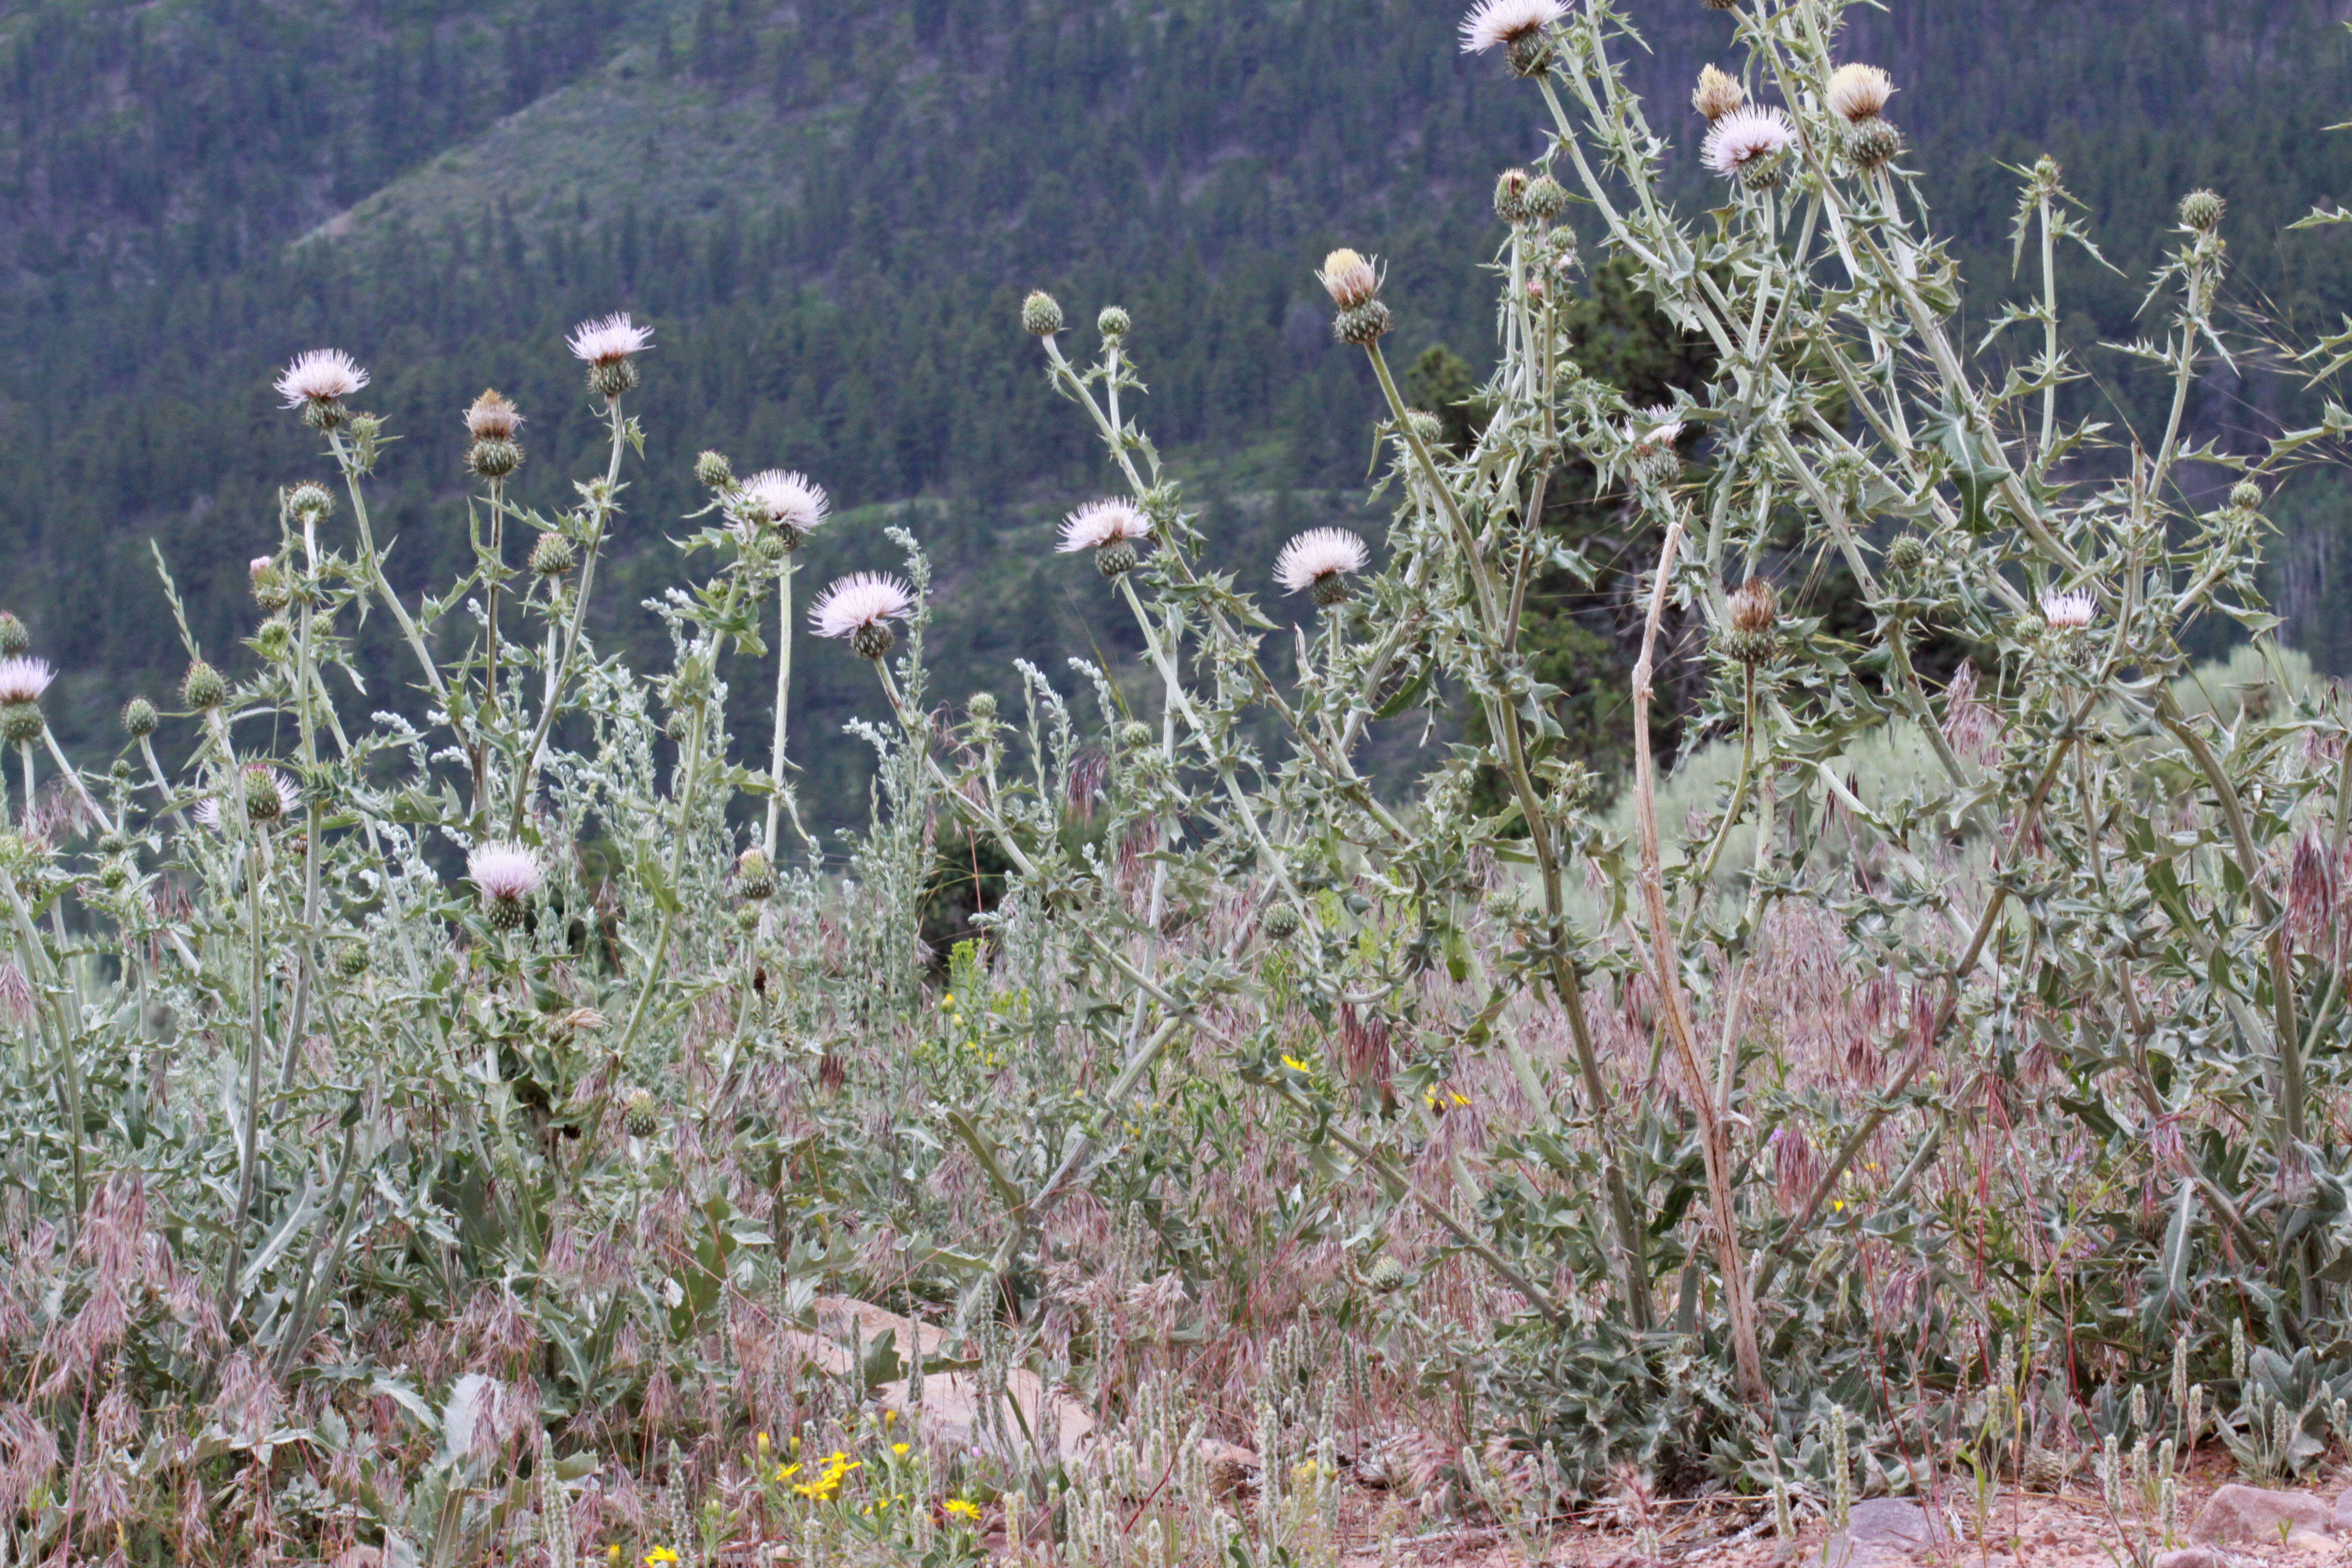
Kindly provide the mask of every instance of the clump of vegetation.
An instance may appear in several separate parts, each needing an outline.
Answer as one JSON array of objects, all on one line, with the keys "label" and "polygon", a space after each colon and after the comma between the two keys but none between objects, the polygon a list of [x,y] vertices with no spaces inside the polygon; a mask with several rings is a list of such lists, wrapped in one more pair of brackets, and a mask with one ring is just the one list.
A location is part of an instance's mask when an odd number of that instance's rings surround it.
[{"label": "clump of vegetation", "polygon": [[[2300,1475],[2347,1436],[2344,889],[2352,771],[2342,710],[2281,651],[2254,589],[2265,497],[2289,468],[2352,428],[2343,408],[2241,454],[2183,440],[2188,388],[2224,356],[2219,199],[2192,193],[2154,285],[2172,418],[2129,441],[2061,418],[2060,256],[2081,238],[2053,167],[2030,172],[2017,221],[2044,288],[1974,353],[1955,335],[1956,281],[1913,196],[1884,71],[1839,58],[1831,0],[1748,17],[1741,71],[1708,73],[1695,98],[1723,207],[1685,222],[1658,189],[1662,145],[1618,71],[1623,22],[1608,5],[1481,0],[1463,26],[1553,117],[1547,163],[1503,181],[1499,366],[1460,423],[1407,405],[1381,351],[1391,314],[1380,262],[1342,248],[1319,268],[1336,337],[1381,387],[1386,538],[1315,528],[1264,563],[1213,560],[1133,408],[1141,323],[1105,308],[1092,360],[1066,355],[1062,308],[1036,295],[1019,318],[1107,456],[1116,491],[1071,512],[1059,543],[1137,626],[1139,669],[1016,668],[1006,697],[938,706],[924,656],[933,585],[919,543],[804,596],[800,552],[837,519],[816,480],[703,452],[658,675],[598,654],[586,615],[647,433],[632,411],[660,349],[625,314],[572,335],[608,455],[560,513],[515,502],[527,416],[495,392],[467,407],[470,572],[417,605],[393,591],[368,500],[392,441],[348,355],[306,353],[278,383],[335,481],[285,489],[243,658],[195,646],[175,700],[133,702],[111,770],[77,768],[47,729],[48,667],[0,619],[0,725],[21,771],[0,858],[12,1049],[0,1068],[0,1561],[260,1562],[372,1549],[394,1561],[703,1561],[782,1545],[809,1563],[1010,1557],[1129,1564],[1337,1563],[1359,1486],[1402,1510],[1486,1515],[1530,1554],[1560,1501],[1614,1489],[1648,1541],[1659,1491],[1740,1497],[1779,1531],[1871,1491],[2097,1475],[2135,1552],[2177,1531],[2176,1469],[2208,1439],[2264,1480]],[[1621,798],[1586,763],[1523,639],[1531,585],[1591,574],[1594,508],[1647,543]],[[806,825],[783,721],[803,612],[821,657],[870,669],[871,825],[833,858]],[[1573,361],[1574,198],[1629,283],[1707,353],[1699,384],[1646,407]],[[1668,624],[1687,629],[1705,768],[1664,780],[1650,718]],[[1477,721],[1400,792],[1360,766],[1370,736],[1458,707]],[[773,726],[737,737],[722,658],[773,667]],[[384,615],[413,658],[398,679],[353,667],[348,637]],[[2219,616],[2250,639],[2230,665],[2191,669],[2182,639]],[[188,767],[167,773],[152,739],[169,722],[194,737]],[[2193,500],[2189,467],[2231,475],[2218,506]],[[1555,483],[1580,488],[1575,532],[1547,510]]]}]

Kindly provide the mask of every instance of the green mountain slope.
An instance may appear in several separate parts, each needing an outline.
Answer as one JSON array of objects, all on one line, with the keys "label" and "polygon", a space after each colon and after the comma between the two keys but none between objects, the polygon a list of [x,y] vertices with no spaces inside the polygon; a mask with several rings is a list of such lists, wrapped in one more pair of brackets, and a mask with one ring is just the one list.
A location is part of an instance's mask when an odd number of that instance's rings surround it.
[{"label": "green mountain slope", "polygon": [[[1056,8],[1029,0],[893,0],[833,8],[743,0],[491,0],[464,7],[408,0],[41,0],[0,15],[0,564],[45,653],[68,667],[60,719],[100,741],[131,689],[158,689],[180,662],[147,549],[171,559],[207,648],[226,657],[251,619],[242,563],[271,538],[271,488],[315,468],[303,431],[271,410],[267,378],[295,350],[333,342],[375,369],[369,399],[403,438],[384,467],[384,510],[413,586],[445,574],[464,549],[457,409],[487,382],[519,396],[531,420],[524,499],[557,505],[596,440],[560,333],[583,315],[625,306],[658,328],[641,411],[651,431],[604,637],[657,658],[637,601],[661,576],[660,536],[698,502],[687,471],[697,448],[810,470],[850,510],[918,499],[948,595],[935,643],[961,687],[997,683],[1013,653],[1045,666],[1125,640],[1099,590],[1040,548],[1054,510],[1102,481],[1084,428],[1049,396],[1013,312],[1028,286],[1055,288],[1081,323],[1112,300],[1130,309],[1151,394],[1142,416],[1201,489],[1244,580],[1257,583],[1283,527],[1345,510],[1362,477],[1374,396],[1355,356],[1332,351],[1308,268],[1341,239],[1390,258],[1401,356],[1444,340],[1477,363],[1487,335],[1491,176],[1543,151],[1533,95],[1454,47],[1454,8],[1409,0],[1202,0]],[[2303,0],[2151,11],[2105,0],[1932,0],[1853,15],[1851,54],[1885,63],[1903,87],[1894,107],[1973,278],[1970,313],[1986,317],[2008,287],[2009,164],[2055,153],[2121,279],[2070,263],[2078,339],[2130,336],[2158,228],[2190,184],[2224,188],[2244,281],[2275,315],[2315,325],[2352,304],[2352,239],[2277,231],[2315,202],[2352,194],[2352,138],[2322,129],[2352,110],[2352,53],[2329,11]],[[1684,96],[1699,60],[1727,56],[1732,22],[1692,0],[1642,12],[1651,112],[1692,203],[1709,199]],[[2336,489],[2285,499],[2283,584],[2325,666],[2352,657],[2331,643]],[[818,659],[799,731],[823,785],[853,815],[856,757],[832,738],[864,690]],[[2278,383],[2204,386],[2195,417],[2222,435],[2286,406]],[[845,525],[814,555],[816,569],[889,564],[879,536]],[[2086,395],[2136,416],[2146,389],[2122,369]]]}]

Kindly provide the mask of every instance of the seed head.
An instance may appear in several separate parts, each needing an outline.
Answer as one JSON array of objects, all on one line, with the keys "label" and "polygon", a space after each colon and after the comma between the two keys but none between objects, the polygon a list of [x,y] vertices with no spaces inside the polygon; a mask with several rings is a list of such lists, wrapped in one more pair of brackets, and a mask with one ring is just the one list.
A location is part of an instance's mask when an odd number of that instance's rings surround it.
[{"label": "seed head", "polygon": [[307,352],[293,360],[274,384],[284,407],[301,410],[306,422],[322,429],[332,428],[343,421],[343,401],[369,384],[369,374],[341,350],[321,349]]},{"label": "seed head", "polygon": [[870,659],[881,659],[896,643],[888,620],[904,617],[913,606],[913,590],[899,578],[877,574],[857,574],[836,580],[819,595],[809,613],[813,627],[819,637],[849,638],[854,652]]},{"label": "seed head", "polygon": [[1122,341],[1131,329],[1131,319],[1128,311],[1117,305],[1105,307],[1098,314],[1097,324],[1098,333],[1108,342],[1118,342]]},{"label": "seed head", "polygon": [[1832,111],[1851,123],[1874,118],[1882,112],[1895,89],[1886,71],[1877,67],[1850,62],[1832,72],[1826,84],[1825,100]]},{"label": "seed head", "polygon": [[486,389],[469,406],[464,416],[468,434],[476,441],[511,440],[517,434],[522,419],[514,403],[493,389]]},{"label": "seed head", "polygon": [[1362,570],[1369,560],[1365,544],[1356,533],[1341,528],[1327,527],[1307,531],[1292,538],[1278,553],[1274,576],[1288,594],[1312,589],[1316,604],[1326,608],[1345,599],[1349,591],[1345,576]]},{"label": "seed head", "polygon": [[1049,337],[1063,330],[1065,320],[1061,306],[1051,295],[1043,290],[1034,290],[1026,297],[1022,307],[1022,323],[1024,331],[1037,337]]},{"label": "seed head", "polygon": [[776,891],[773,868],[767,855],[760,849],[752,848],[745,851],[739,858],[736,869],[739,890],[744,898],[755,900],[765,900]]},{"label": "seed head", "polygon": [[1746,106],[1727,113],[1714,122],[1703,143],[1702,159],[1710,169],[1726,177],[1742,174],[1778,157],[1793,138],[1794,129],[1784,110],[1773,106]]},{"label": "seed head", "polygon": [[181,693],[184,707],[193,711],[203,711],[217,708],[226,700],[227,694],[226,683],[219,672],[204,660],[198,659],[191,664],[182,681]]},{"label": "seed head", "polygon": [[1751,576],[1727,601],[1727,618],[1735,630],[1750,635],[1775,630],[1779,620],[1777,592],[1768,580]]},{"label": "seed head", "polygon": [[1383,281],[1375,262],[1352,249],[1344,247],[1330,252],[1316,276],[1335,304],[1344,310],[1354,310],[1374,301]]},{"label": "seed head", "polygon": [[2046,592],[2041,598],[2041,606],[2045,621],[2052,629],[2063,631],[2079,630],[2090,625],[2095,614],[2095,599],[2087,590]]},{"label": "seed head", "polygon": [[160,716],[152,702],[142,696],[130,700],[121,711],[121,720],[123,730],[133,739],[142,739],[154,733],[160,723]]},{"label": "seed head", "polygon": [[2216,229],[2225,212],[2226,204],[2221,196],[2210,190],[2200,189],[2192,192],[2182,198],[2178,207],[2181,224],[2199,234],[2210,233]]},{"label": "seed head", "polygon": [[574,549],[570,540],[561,532],[551,531],[541,534],[531,552],[529,563],[532,572],[544,578],[558,578],[572,571],[575,563]]},{"label": "seed head", "polygon": [[1693,107],[1712,124],[1744,107],[1747,101],[1745,90],[1739,80],[1709,63],[1703,67],[1691,99]]}]

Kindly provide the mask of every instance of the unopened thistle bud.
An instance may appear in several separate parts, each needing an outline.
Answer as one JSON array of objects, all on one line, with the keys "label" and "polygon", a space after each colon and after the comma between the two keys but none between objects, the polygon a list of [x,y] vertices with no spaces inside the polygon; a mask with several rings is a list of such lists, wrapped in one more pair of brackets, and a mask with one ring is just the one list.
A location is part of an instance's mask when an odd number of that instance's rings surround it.
[{"label": "unopened thistle bud", "polygon": [[1373,1262],[1370,1268],[1365,1271],[1365,1281],[1373,1291],[1386,1294],[1401,1289],[1407,1282],[1407,1270],[1394,1257],[1383,1255]]},{"label": "unopened thistle bud", "polygon": [[776,887],[773,868],[767,855],[759,848],[747,849],[738,859],[736,872],[739,891],[746,900],[763,900],[772,896]]},{"label": "unopened thistle bud", "polygon": [[1525,169],[1506,169],[1497,178],[1493,199],[1495,213],[1503,222],[1515,226],[1526,221],[1528,216],[1525,206],[1525,197],[1531,177]]},{"label": "unopened thistle bud", "polygon": [[1891,161],[1902,152],[1903,141],[1901,132],[1891,122],[1876,116],[1852,122],[1847,128],[1844,138],[1844,149],[1849,161],[1857,168],[1866,171],[1877,169]]},{"label": "unopened thistle bud", "polygon": [[1425,444],[1434,444],[1443,440],[1444,433],[1443,422],[1433,413],[1420,409],[1411,409],[1405,415],[1405,425],[1410,431]]},{"label": "unopened thistle bud", "polygon": [[1904,575],[1915,575],[1924,568],[1928,558],[1925,542],[1916,534],[1904,533],[1889,543],[1886,558],[1891,568]]},{"label": "unopened thistle bud", "polygon": [[557,578],[570,573],[575,565],[574,549],[570,540],[563,534],[551,531],[542,534],[533,547],[528,563],[531,571],[541,577]]},{"label": "unopened thistle bud", "polygon": [[11,612],[0,611],[0,658],[16,658],[28,651],[30,644],[29,633],[22,621]]},{"label": "unopened thistle bud", "polygon": [[1097,325],[1099,335],[1108,342],[1116,342],[1122,341],[1131,329],[1131,320],[1128,311],[1113,304],[1105,308],[1098,313]]},{"label": "unopened thistle bud", "polygon": [[992,693],[983,691],[972,694],[967,703],[967,710],[971,719],[983,723],[995,721],[998,713],[997,700]]},{"label": "unopened thistle bud", "polygon": [[714,450],[706,450],[698,455],[693,471],[697,482],[710,489],[722,491],[732,489],[736,482],[730,461],[725,455]]},{"label": "unopened thistle bud", "polygon": [[183,705],[192,711],[204,711],[217,708],[227,699],[227,684],[217,670],[201,658],[191,663],[180,687]]},{"label": "unopened thistle bud", "polygon": [[1154,736],[1149,726],[1139,721],[1129,720],[1120,725],[1118,731],[1118,742],[1123,750],[1135,751],[1150,746]]},{"label": "unopened thistle bud", "polygon": [[2226,203],[2219,195],[2210,190],[2201,189],[2191,192],[2182,198],[2179,206],[2179,216],[2183,226],[2200,234],[2210,233],[2217,228],[2225,212]]},{"label": "unopened thistle bud", "polygon": [[335,959],[335,968],[339,976],[346,981],[355,980],[365,973],[370,965],[370,956],[364,945],[352,942],[340,949]]},{"label": "unopened thistle bud", "polygon": [[1277,902],[1266,909],[1261,921],[1261,929],[1266,937],[1276,942],[1287,941],[1297,933],[1301,924],[1298,913],[1295,907],[1286,902]]},{"label": "unopened thistle bud", "polygon": [[1739,80],[1709,63],[1703,67],[1691,99],[1694,109],[1712,123],[1745,106],[1748,98]]},{"label": "unopened thistle bud", "polygon": [[1034,336],[1049,337],[1063,330],[1065,320],[1061,306],[1051,295],[1043,290],[1034,290],[1025,298],[1021,311],[1023,330]]},{"label": "unopened thistle bud", "polygon": [[314,524],[324,520],[332,510],[332,496],[323,486],[312,481],[302,481],[287,491],[286,506],[289,513],[297,519]]},{"label": "unopened thistle bud", "polygon": [[160,716],[152,702],[143,697],[133,697],[122,709],[121,718],[122,728],[132,739],[143,739],[154,733],[160,724]]},{"label": "unopened thistle bud", "polygon": [[274,663],[285,661],[294,650],[296,637],[295,629],[282,615],[273,615],[257,628],[251,644],[264,658]]},{"label": "unopened thistle bud", "polygon": [[2264,498],[2260,487],[2251,480],[2241,480],[2233,485],[2229,493],[2229,503],[2231,508],[2242,512],[2255,512],[2261,506]]},{"label": "unopened thistle bud", "polygon": [[624,1128],[628,1136],[638,1139],[653,1137],[659,1130],[660,1121],[656,1103],[649,1091],[640,1089],[632,1093],[627,1100],[624,1119]]},{"label": "unopened thistle bud", "polygon": [[1752,576],[1727,599],[1725,629],[1722,638],[1723,652],[1733,660],[1751,668],[1769,661],[1778,653],[1780,645],[1778,594],[1769,582]]},{"label": "unopened thistle bud", "polygon": [[1548,223],[1559,217],[1566,209],[1569,198],[1567,189],[1548,173],[1537,176],[1529,182],[1521,200],[1522,208],[1530,220]]},{"label": "unopened thistle bud", "polygon": [[255,600],[261,608],[273,614],[286,607],[291,597],[291,585],[271,557],[255,557],[249,563],[249,576]]}]

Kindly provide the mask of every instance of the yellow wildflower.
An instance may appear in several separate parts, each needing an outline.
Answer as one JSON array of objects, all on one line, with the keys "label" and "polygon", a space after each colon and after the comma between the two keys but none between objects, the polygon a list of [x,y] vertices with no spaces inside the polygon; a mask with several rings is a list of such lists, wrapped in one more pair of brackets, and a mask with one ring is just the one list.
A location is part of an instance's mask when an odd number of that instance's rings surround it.
[{"label": "yellow wildflower", "polygon": [[1307,1064],[1286,1053],[1281,1059],[1285,1066],[1303,1074],[1310,1072]]},{"label": "yellow wildflower", "polygon": [[646,1568],[660,1568],[666,1564],[675,1564],[679,1561],[678,1554],[667,1547],[656,1547],[643,1558]]},{"label": "yellow wildflower", "polygon": [[901,1442],[891,1445],[891,1451],[895,1456],[903,1457],[908,1453],[910,1447],[907,1443]]},{"label": "yellow wildflower", "polygon": [[963,1499],[950,1499],[943,1503],[943,1510],[950,1516],[976,1521],[980,1519],[982,1511],[977,1504]]}]

